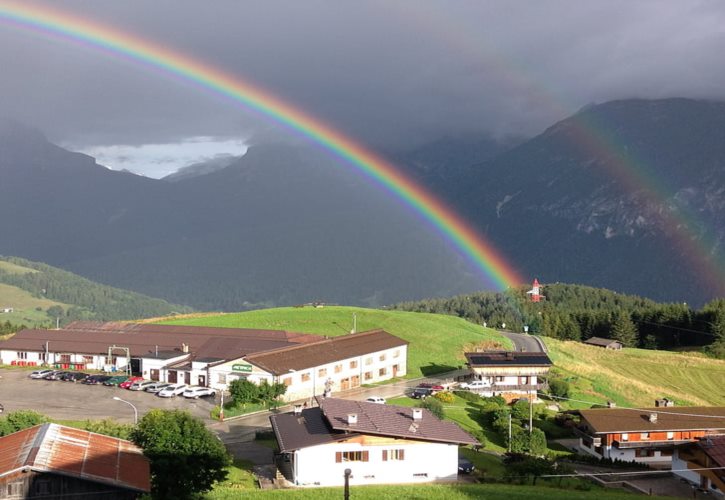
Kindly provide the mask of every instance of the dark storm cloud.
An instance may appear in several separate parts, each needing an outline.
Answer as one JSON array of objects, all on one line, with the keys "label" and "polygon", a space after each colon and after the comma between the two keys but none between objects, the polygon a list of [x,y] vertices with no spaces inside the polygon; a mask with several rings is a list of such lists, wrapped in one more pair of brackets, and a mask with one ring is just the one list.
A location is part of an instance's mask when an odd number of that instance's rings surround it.
[{"label": "dark storm cloud", "polygon": [[[242,2],[140,1],[128,0],[123,2],[53,1],[46,5],[110,24],[244,77],[364,142],[383,147],[405,147],[440,136],[461,133],[533,134],[586,104],[615,98],[679,96],[725,98],[724,71],[720,61],[724,43],[725,7],[721,2],[640,1],[498,2],[465,1],[353,2],[316,1]],[[0,23],[0,113],[22,119],[45,131],[52,139],[81,146],[128,144],[171,143],[195,136],[257,140],[287,134],[274,124],[211,92],[94,50]]]}]

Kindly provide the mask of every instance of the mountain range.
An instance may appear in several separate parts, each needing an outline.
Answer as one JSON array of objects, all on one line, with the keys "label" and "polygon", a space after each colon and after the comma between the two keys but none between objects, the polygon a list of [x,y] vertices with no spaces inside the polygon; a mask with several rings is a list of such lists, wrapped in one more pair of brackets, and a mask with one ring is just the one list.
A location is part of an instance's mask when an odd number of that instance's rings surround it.
[{"label": "mountain range", "polygon": [[[318,301],[377,306],[399,301],[469,292],[488,286],[463,258],[404,206],[371,182],[316,147],[270,144],[251,147],[242,158],[225,158],[213,165],[198,165],[170,179],[156,180],[105,168],[86,155],[70,152],[48,142],[40,133],[15,123],[0,124],[0,213],[5,214],[0,241],[0,254],[15,255],[59,266],[94,280],[199,308],[230,310]],[[720,279],[725,233],[725,103],[681,99],[616,101],[587,107],[531,139],[445,138],[412,151],[388,153],[395,163],[458,210],[526,277],[586,284],[668,301],[700,303],[725,293]]]}]

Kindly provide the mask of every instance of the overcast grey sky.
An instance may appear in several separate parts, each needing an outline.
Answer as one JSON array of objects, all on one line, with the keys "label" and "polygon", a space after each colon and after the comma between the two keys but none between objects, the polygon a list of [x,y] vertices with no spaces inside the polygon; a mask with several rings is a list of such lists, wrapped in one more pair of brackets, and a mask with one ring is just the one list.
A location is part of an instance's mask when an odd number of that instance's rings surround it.
[{"label": "overcast grey sky", "polygon": [[[725,99],[725,1],[594,1],[374,1],[350,2],[305,0],[235,1],[125,0],[121,2],[90,0],[55,0],[51,2],[33,2],[114,26],[230,72],[279,96],[360,141],[376,147],[405,148],[444,136],[478,133],[533,135],[588,103],[628,97],[656,98],[676,96]],[[244,151],[244,144],[290,136],[275,123],[249,112],[235,103],[127,60],[0,21],[0,114],[17,118],[44,131],[55,142],[99,154],[116,155],[116,169],[134,146],[141,158],[132,168],[155,176],[172,166],[210,156],[217,140],[221,155]],[[174,145],[205,144],[197,153]],[[162,159],[148,156],[154,150]]]}]

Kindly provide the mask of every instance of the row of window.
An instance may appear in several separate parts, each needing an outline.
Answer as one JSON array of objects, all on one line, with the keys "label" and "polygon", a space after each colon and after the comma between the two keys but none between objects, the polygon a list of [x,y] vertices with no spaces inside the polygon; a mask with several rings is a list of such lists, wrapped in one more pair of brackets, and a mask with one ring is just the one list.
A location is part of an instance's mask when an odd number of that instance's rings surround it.
[{"label": "row of window", "polygon": [[[312,377],[311,372],[306,372],[301,374],[301,382],[309,382]],[[378,369],[378,377],[384,377],[388,375],[388,367],[383,367]],[[285,386],[292,386],[292,377],[285,377],[280,380]],[[364,380],[372,380],[374,377],[374,371],[369,371],[364,373]],[[318,370],[318,377],[321,378],[327,375],[327,368],[322,368]],[[400,366],[397,364],[391,367],[394,375],[400,370]],[[342,370],[335,369],[335,373],[338,373]],[[356,362],[351,362],[351,368],[353,363],[357,366]]]},{"label": "row of window", "polygon": [[[349,462],[369,462],[369,450],[363,450],[361,451],[346,451],[336,452],[335,457],[336,463]],[[382,461],[401,461],[405,459],[405,449],[384,449],[382,452]]]},{"label": "row of window", "polygon": [[[71,363],[71,354],[62,354],[60,355],[56,355],[56,362],[63,363]],[[83,363],[88,364],[94,362],[94,356],[90,355],[82,355]],[[24,352],[16,352],[17,359],[24,360],[28,359],[28,352],[22,351]],[[47,354],[44,352],[38,352],[38,359],[41,361],[47,361]],[[115,356],[112,361],[115,363]],[[106,357],[106,362],[108,362],[108,357]]]},{"label": "row of window", "polygon": [[[651,439],[651,433],[649,432],[643,432],[645,433],[640,433],[640,440],[647,440]],[[624,432],[621,436],[621,441],[629,441],[629,434]],[[667,432],[667,440],[673,440],[674,438],[674,432]]]}]

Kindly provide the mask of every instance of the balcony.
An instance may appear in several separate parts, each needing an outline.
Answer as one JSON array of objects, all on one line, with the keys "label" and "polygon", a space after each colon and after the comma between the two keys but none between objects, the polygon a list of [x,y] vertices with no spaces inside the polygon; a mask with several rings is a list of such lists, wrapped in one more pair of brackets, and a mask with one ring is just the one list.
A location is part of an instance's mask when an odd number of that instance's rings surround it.
[{"label": "balcony", "polygon": [[583,439],[585,443],[586,443],[591,447],[598,447],[602,445],[602,438],[599,436],[593,436],[588,433],[582,429],[574,426],[573,430],[575,435]]},{"label": "balcony", "polygon": [[621,441],[617,440],[613,441],[613,446],[622,449],[649,448],[665,448],[688,443],[693,440],[687,439],[685,440],[652,440],[630,441]]}]

